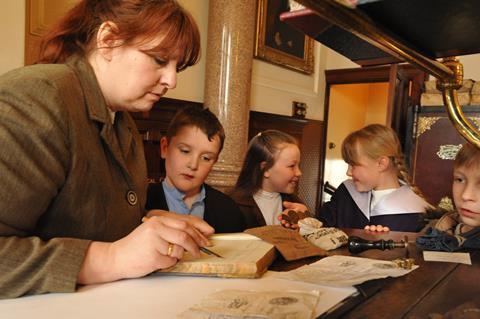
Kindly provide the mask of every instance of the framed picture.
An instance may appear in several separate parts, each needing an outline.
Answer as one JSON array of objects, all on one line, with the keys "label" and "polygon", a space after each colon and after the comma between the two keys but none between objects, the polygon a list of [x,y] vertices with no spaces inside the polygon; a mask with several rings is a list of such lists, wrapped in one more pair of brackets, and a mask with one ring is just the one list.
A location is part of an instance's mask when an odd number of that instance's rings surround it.
[{"label": "framed picture", "polygon": [[257,22],[254,57],[298,71],[308,74],[313,73],[314,60],[313,55],[314,40],[293,28],[293,27],[284,22],[280,21],[279,17],[280,13],[289,11],[289,0],[257,0]]}]

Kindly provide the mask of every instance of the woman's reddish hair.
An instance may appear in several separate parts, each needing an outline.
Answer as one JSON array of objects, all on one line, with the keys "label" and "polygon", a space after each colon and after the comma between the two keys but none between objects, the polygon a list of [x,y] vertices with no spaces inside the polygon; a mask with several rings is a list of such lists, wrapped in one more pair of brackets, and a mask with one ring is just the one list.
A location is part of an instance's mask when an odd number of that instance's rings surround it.
[{"label": "woman's reddish hair", "polygon": [[70,56],[74,54],[81,54],[86,55],[96,48],[96,34],[101,24],[106,21],[114,22],[117,28],[111,37],[121,41],[125,45],[149,42],[161,36],[163,40],[148,52],[161,54],[165,57],[177,59],[179,71],[198,62],[200,55],[200,36],[198,27],[192,16],[186,11],[174,0],[82,0],[67,13],[45,36],[42,41],[39,59],[37,63],[63,63]]}]

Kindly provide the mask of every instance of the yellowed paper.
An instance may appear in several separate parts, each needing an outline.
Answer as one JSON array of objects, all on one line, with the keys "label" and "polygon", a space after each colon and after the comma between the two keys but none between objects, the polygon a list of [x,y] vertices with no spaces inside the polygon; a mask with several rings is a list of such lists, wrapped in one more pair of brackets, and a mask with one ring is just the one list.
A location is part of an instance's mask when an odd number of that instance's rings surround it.
[{"label": "yellowed paper", "polygon": [[178,316],[179,319],[222,319],[226,318],[233,319],[256,318],[283,319],[287,318],[292,319],[309,319],[313,317],[314,312],[319,296],[319,291],[254,291],[232,290],[223,290],[212,294],[203,299],[199,304],[193,306]]},{"label": "yellowed paper", "polygon": [[229,234],[215,235],[209,238],[213,245],[207,248],[224,258],[220,258],[215,256],[202,253],[201,258],[195,258],[188,253],[173,267],[158,271],[164,273],[198,275],[234,278],[256,278],[262,275],[273,261],[276,255],[274,246],[252,235],[240,233],[238,234]]},{"label": "yellowed paper", "polygon": [[471,262],[470,254],[469,253],[457,252],[450,252],[430,251],[423,251],[423,256],[425,261],[449,262],[457,263],[461,263],[469,265],[473,264]]},{"label": "yellowed paper", "polygon": [[314,263],[300,267],[291,271],[285,272],[274,272],[270,271],[272,277],[296,281],[301,281],[320,285],[324,285],[338,287],[346,287],[360,284],[369,280],[390,277],[397,277],[405,275],[419,267],[415,265],[410,269],[399,268],[397,264],[392,261],[389,261],[358,257],[335,255],[324,258]]},{"label": "yellowed paper", "polygon": [[273,244],[283,257],[288,261],[296,260],[313,256],[325,256],[327,255],[326,251],[312,244],[303,238],[297,231],[285,228],[279,225],[270,225],[261,227],[251,228],[244,231],[250,234],[259,237],[265,241]]}]

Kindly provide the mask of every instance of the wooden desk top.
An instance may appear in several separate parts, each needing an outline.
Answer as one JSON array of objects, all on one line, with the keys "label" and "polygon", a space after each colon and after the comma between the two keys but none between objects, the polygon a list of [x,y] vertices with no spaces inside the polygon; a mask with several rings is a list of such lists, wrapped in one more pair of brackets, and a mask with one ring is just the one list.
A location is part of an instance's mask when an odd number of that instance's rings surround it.
[{"label": "wooden desk top", "polygon": [[[423,261],[423,252],[413,244],[408,247],[409,257],[414,259],[419,268],[403,277],[386,279],[379,291],[364,302],[342,315],[343,318],[430,318],[430,314],[443,314],[471,300],[480,295],[480,286],[477,281],[480,276],[480,254],[476,251],[471,253],[472,265],[452,263]],[[371,240],[387,239],[402,240],[406,234],[413,241],[420,234],[414,233],[391,232],[383,234],[368,233],[362,230],[347,229],[345,233]],[[405,257],[405,249],[401,248],[387,251],[369,250],[359,254],[356,256],[388,260]],[[346,247],[331,252],[331,254],[350,255]]]},{"label": "wooden desk top", "polygon": [[[161,274],[153,274],[145,278],[123,280],[106,284],[85,286],[75,293],[69,294],[49,294],[5,300],[0,300],[0,318],[33,318],[40,319],[63,318],[174,318],[181,312],[200,301],[203,297],[215,291],[226,289],[254,290],[265,287],[274,290],[305,290],[322,288],[314,284],[263,277],[258,280],[178,276],[165,276]],[[411,319],[424,318],[432,318],[430,314],[443,314],[471,300],[479,301],[480,287],[477,282],[480,274],[480,259],[478,251],[471,253],[473,266],[451,263],[425,262],[419,249],[412,244],[409,248],[410,257],[415,258],[419,268],[402,277],[370,281],[358,286],[358,291],[366,294],[346,299],[348,303],[328,314],[325,318],[407,318]],[[345,233],[372,240],[385,239],[401,240],[407,234],[412,241],[419,234],[392,232],[385,234],[369,234],[361,230],[347,229]],[[357,255],[364,257],[388,260],[405,257],[405,249],[395,249],[389,251],[369,250]],[[280,260],[274,264],[273,268],[286,270],[301,265],[294,263],[283,264]],[[322,308],[315,313],[323,313],[337,302],[327,305],[326,298],[321,298]],[[331,252],[332,255],[339,254],[350,255],[345,247]],[[302,264],[314,262],[315,258],[301,260]],[[324,294],[333,294],[330,290]],[[480,308],[474,305],[473,310]]]}]

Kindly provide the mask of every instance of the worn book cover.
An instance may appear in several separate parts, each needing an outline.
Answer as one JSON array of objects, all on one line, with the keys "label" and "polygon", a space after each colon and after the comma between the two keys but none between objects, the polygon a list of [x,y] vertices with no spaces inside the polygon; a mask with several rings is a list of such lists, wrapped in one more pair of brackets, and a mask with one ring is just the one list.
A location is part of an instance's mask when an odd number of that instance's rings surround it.
[{"label": "worn book cover", "polygon": [[214,276],[232,278],[256,278],[261,276],[267,269],[276,257],[276,253],[274,245],[266,242],[255,236],[244,233],[234,233],[230,234],[220,234],[211,236],[210,240],[213,246],[207,248],[223,258],[201,252],[201,258],[194,259],[188,252],[174,267],[158,271],[173,274]]}]

